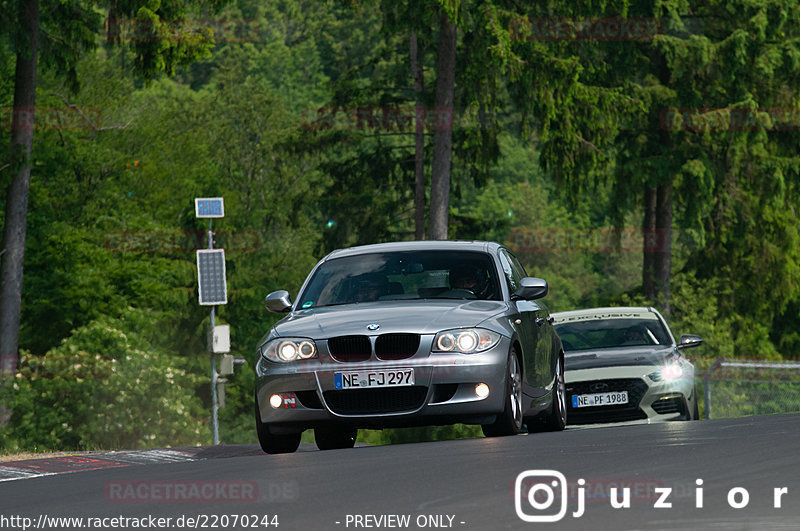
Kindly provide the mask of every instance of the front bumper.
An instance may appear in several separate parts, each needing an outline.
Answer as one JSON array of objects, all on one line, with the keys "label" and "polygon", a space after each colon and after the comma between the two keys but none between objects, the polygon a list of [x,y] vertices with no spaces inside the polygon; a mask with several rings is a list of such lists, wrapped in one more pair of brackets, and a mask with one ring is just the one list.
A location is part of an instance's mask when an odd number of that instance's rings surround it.
[{"label": "front bumper", "polygon": [[[261,421],[268,424],[273,432],[291,432],[335,422],[361,428],[382,428],[457,423],[483,424],[492,422],[503,410],[504,402],[509,341],[505,336],[492,348],[485,352],[473,354],[445,353],[430,353],[433,336],[423,336],[419,349],[414,356],[401,360],[381,360],[374,358],[361,362],[340,362],[333,359],[321,344],[320,358],[283,364],[259,359],[256,365],[256,400]],[[396,370],[413,369],[415,382],[413,386],[386,387],[342,390],[335,388],[335,373]],[[478,383],[488,384],[490,392],[486,398],[479,398],[474,391]],[[273,394],[281,398],[278,408],[269,403]]]},{"label": "front bumper", "polygon": [[[656,365],[655,366],[606,367],[595,369],[567,370],[565,374],[567,393],[568,422],[572,425],[629,422],[648,423],[690,419],[696,401],[693,372],[676,379],[656,381],[649,376],[660,370]],[[607,391],[627,391],[629,399],[627,404],[600,406],[575,407],[573,396]]]}]

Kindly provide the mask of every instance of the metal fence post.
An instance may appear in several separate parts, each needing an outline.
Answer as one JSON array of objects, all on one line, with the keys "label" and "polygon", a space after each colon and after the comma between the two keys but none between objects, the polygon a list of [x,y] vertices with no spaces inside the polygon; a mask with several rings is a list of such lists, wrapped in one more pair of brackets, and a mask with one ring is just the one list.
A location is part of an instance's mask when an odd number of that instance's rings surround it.
[{"label": "metal fence post", "polygon": [[711,385],[710,380],[712,372],[719,368],[724,361],[724,358],[718,358],[711,366],[704,375],[705,413],[705,419],[708,420],[711,418]]}]

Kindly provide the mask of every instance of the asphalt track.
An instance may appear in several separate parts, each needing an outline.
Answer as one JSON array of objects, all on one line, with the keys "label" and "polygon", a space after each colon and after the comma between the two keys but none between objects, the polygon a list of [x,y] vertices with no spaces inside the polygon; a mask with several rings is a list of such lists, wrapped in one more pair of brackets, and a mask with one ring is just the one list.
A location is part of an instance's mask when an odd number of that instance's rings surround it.
[{"label": "asphalt track", "polygon": [[[80,465],[74,460],[44,462],[22,470],[23,463],[1,463],[0,472],[0,527],[22,529],[23,520],[11,517],[29,517],[31,528],[76,528],[76,523],[46,526],[48,518],[73,516],[87,518],[142,517],[171,518],[169,528],[244,529],[274,529],[277,516],[278,530],[349,529],[720,529],[727,530],[800,529],[800,414],[718,420],[569,430],[559,433],[522,435],[514,437],[422,443],[321,452],[306,444],[295,454],[267,456],[253,446],[242,446],[91,455]],[[556,522],[526,522],[516,513],[516,476],[527,470],[548,470],[563,473],[567,480],[566,498],[560,498],[560,486],[551,487],[555,495],[551,500],[544,485],[555,480],[540,473],[521,481],[520,509],[527,517],[556,519],[563,502],[567,512]],[[612,508],[611,487],[618,487],[616,500],[622,501],[626,486],[630,493],[630,508]],[[133,528],[133,521],[94,521],[118,528]],[[786,489],[775,508],[775,489]],[[541,510],[529,505],[530,490]],[[583,514],[576,517],[581,497],[584,501]],[[138,523],[152,525],[156,519]]]}]

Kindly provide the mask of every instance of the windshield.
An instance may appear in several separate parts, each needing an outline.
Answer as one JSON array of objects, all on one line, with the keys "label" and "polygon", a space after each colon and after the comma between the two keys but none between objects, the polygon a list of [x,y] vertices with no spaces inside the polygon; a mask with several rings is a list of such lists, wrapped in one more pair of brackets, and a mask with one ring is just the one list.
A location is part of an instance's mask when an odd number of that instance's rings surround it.
[{"label": "windshield", "polygon": [[565,351],[653,345],[667,345],[671,344],[668,333],[658,319],[610,319],[602,320],[598,319],[578,322],[562,323],[554,326],[561,340]]},{"label": "windshield", "polygon": [[501,293],[494,264],[490,256],[486,253],[463,251],[406,251],[369,254],[330,259],[320,266],[302,294],[298,305],[298,309],[343,304],[392,300],[427,299],[435,298],[448,299],[501,300]]}]

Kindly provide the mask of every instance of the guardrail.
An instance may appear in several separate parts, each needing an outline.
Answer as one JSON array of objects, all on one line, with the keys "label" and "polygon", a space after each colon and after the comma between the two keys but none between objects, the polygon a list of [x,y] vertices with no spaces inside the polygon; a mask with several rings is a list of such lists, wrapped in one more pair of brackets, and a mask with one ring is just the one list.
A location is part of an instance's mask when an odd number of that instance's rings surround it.
[{"label": "guardrail", "polygon": [[736,360],[720,358],[715,361],[703,376],[705,400],[705,419],[711,419],[712,381],[717,382],[715,395],[721,411],[717,418],[765,414],[796,412],[800,411],[800,362],[771,362],[760,360]]}]

